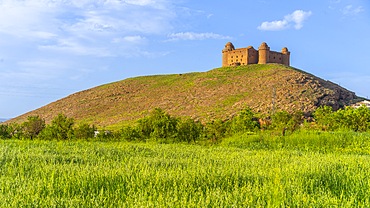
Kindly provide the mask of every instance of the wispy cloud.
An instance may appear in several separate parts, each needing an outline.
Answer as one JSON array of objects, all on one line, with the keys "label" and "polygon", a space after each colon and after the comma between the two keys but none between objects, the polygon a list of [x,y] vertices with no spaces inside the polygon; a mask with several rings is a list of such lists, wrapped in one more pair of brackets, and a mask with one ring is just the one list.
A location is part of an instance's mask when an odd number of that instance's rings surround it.
[{"label": "wispy cloud", "polygon": [[82,43],[77,40],[73,38],[69,38],[71,39],[58,39],[57,43],[55,43],[48,45],[42,45],[38,47],[41,50],[52,52],[64,53],[70,55],[90,56],[101,57],[107,57],[112,56],[113,53],[107,48],[102,46],[101,47],[97,46],[94,46]]},{"label": "wispy cloud", "polygon": [[357,15],[365,11],[365,10],[362,6],[358,6],[356,7],[352,5],[348,5],[346,6],[341,10],[342,14],[348,16],[353,15],[351,16],[356,15]]},{"label": "wispy cloud", "polygon": [[[138,57],[156,57],[165,56],[167,52],[147,50],[150,36],[166,36],[173,28],[173,21],[177,16],[172,2],[167,0],[0,0],[0,80],[1,86],[13,85],[26,86],[37,86],[41,84],[48,86],[68,85],[72,83],[83,86],[83,82],[74,81],[70,83],[71,79],[87,80],[97,78],[92,75],[103,67],[110,68],[112,64],[123,58]],[[32,95],[37,94],[37,90],[33,89]]]},{"label": "wispy cloud", "polygon": [[[365,12],[365,8],[363,6],[359,5],[348,4],[348,0],[347,2],[344,2],[340,0],[331,0],[330,2],[329,9],[338,11],[339,12],[345,17],[354,16],[356,16],[364,12]],[[354,3],[353,1],[352,3]]]},{"label": "wispy cloud", "polygon": [[[119,48],[109,46],[123,37],[128,37],[125,42],[138,43],[143,43],[136,38],[143,34],[160,34],[167,33],[172,27],[170,22],[175,16],[168,1],[164,0],[106,0],[102,1],[80,0],[29,0],[25,1],[21,0],[4,0],[0,2],[0,34],[5,34],[11,36],[12,38],[17,37],[28,44],[32,44],[35,49],[49,50],[69,53],[71,52],[78,55],[102,56],[110,53],[119,54],[119,51],[111,51]],[[135,41],[132,37],[136,37]]]},{"label": "wispy cloud", "polygon": [[214,33],[204,33],[186,32],[181,32],[179,33],[173,33],[168,35],[169,41],[182,40],[197,40],[214,39],[231,39],[231,37],[218,34]]},{"label": "wispy cloud", "polygon": [[147,42],[147,39],[146,38],[139,35],[136,35],[132,36],[128,36],[116,38],[111,41],[114,43],[118,43],[135,44],[142,44]]},{"label": "wispy cloud", "polygon": [[293,24],[293,27],[297,30],[301,29],[303,26],[304,21],[308,19],[308,17],[312,15],[312,12],[310,11],[297,10],[292,13],[287,15],[282,19],[284,20],[279,20],[268,22],[267,21],[262,23],[261,24],[258,28],[259,30],[270,31],[277,31],[287,29],[291,27]]}]

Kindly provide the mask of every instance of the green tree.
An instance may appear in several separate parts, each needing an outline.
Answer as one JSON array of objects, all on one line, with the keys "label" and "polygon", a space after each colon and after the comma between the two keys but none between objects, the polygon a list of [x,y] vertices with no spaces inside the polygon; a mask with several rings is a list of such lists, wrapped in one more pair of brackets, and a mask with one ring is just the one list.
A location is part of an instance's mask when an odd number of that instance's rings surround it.
[{"label": "green tree", "polygon": [[53,119],[50,125],[49,125],[41,132],[40,137],[43,139],[49,140],[53,139],[62,140],[72,139],[74,135],[74,130],[73,128],[74,122],[73,118],[69,118],[63,114],[59,114],[54,118]]},{"label": "green tree", "polygon": [[334,116],[334,122],[336,129],[343,129],[355,131],[366,131],[369,129],[370,125],[370,111],[366,106],[362,106],[358,108],[348,107],[341,109],[334,113],[333,118]]},{"label": "green tree", "polygon": [[287,130],[289,130],[291,132],[292,132],[298,129],[303,122],[303,113],[301,112],[296,112],[292,114],[289,113],[285,111],[281,111],[277,112],[271,116],[271,128],[276,129],[274,130],[282,131],[282,135],[285,135],[286,131]]},{"label": "green tree", "polygon": [[257,120],[254,115],[254,114],[250,108],[245,108],[247,109],[242,110],[237,116],[232,119],[231,124],[231,130],[232,134],[240,132],[249,132],[256,131],[258,128],[259,130],[259,124]]},{"label": "green tree", "polygon": [[216,142],[225,137],[226,133],[230,131],[229,129],[230,123],[231,122],[227,121],[225,122],[219,119],[217,119],[210,122],[209,122],[205,125],[204,136],[207,139],[211,140],[212,142]]},{"label": "green tree", "polygon": [[161,109],[159,108],[155,108],[150,114],[150,115],[138,121],[138,126],[140,131],[143,136],[143,138],[147,139],[151,138],[162,142],[168,142],[174,140],[175,137],[177,132],[176,126],[178,121],[178,119],[174,117],[172,117]]},{"label": "green tree", "polygon": [[272,122],[271,126],[275,129],[281,129],[288,128],[290,120],[292,119],[292,115],[285,111],[281,111],[274,113],[271,117]]},{"label": "green tree", "polygon": [[355,112],[356,113],[356,117],[357,129],[358,131],[362,131],[362,132],[366,131],[370,129],[370,110],[369,108],[365,106],[360,106],[362,107],[357,108]]},{"label": "green tree", "polygon": [[187,119],[182,119],[178,122],[177,127],[177,135],[176,139],[181,142],[187,142],[189,143],[193,141],[194,142],[195,142],[200,139],[203,129],[203,125],[199,122],[197,122],[190,118],[185,118]]},{"label": "green tree", "polygon": [[11,135],[10,134],[8,125],[4,124],[0,124],[0,139],[7,139],[11,138]]},{"label": "green tree", "polygon": [[17,123],[12,123],[8,125],[8,131],[10,135],[11,138],[17,139],[21,139],[23,136],[23,126]]},{"label": "green tree", "polygon": [[126,126],[122,128],[121,133],[121,139],[122,139],[126,141],[139,141],[144,139],[139,130],[137,127],[127,126]]},{"label": "green tree", "polygon": [[24,122],[22,126],[23,126],[24,134],[27,138],[31,139],[31,140],[38,136],[41,131],[45,128],[45,120],[41,118],[38,116],[29,116],[26,122]]},{"label": "green tree", "polygon": [[332,107],[328,106],[321,106],[317,108],[313,114],[315,121],[319,128],[320,128],[323,130],[332,130],[334,129],[336,124]]},{"label": "green tree", "polygon": [[95,132],[97,129],[94,125],[90,126],[89,124],[84,123],[82,124],[81,124],[77,127],[74,130],[74,135],[76,139],[87,139],[94,138],[95,134]]}]

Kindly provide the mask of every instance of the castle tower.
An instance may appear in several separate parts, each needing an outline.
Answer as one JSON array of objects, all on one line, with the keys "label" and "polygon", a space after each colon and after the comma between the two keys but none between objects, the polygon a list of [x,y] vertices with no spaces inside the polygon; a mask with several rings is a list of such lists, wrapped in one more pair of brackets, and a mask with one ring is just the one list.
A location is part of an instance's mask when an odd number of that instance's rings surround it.
[{"label": "castle tower", "polygon": [[234,45],[230,42],[228,42],[225,46],[225,47],[222,51],[222,56],[223,54],[222,61],[222,66],[225,67],[223,66],[228,66],[228,60],[229,52],[235,50],[235,49]]},{"label": "castle tower", "polygon": [[290,66],[290,51],[287,51],[289,50],[285,47],[283,48],[281,53],[283,54],[282,59],[282,64],[287,65],[285,66]]},{"label": "castle tower", "polygon": [[268,47],[268,45],[264,42],[263,42],[258,49],[259,51],[259,59],[258,64],[265,64],[269,63],[269,57],[270,47]]}]

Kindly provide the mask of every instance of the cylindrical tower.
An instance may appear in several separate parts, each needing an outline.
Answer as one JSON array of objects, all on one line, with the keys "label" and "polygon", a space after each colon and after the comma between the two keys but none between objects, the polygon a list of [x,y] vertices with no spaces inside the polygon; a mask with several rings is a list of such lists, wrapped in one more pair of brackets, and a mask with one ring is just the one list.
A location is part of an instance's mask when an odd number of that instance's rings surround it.
[{"label": "cylindrical tower", "polygon": [[230,65],[228,63],[228,61],[230,51],[236,50],[235,49],[234,45],[230,42],[228,42],[225,46],[225,47],[222,51],[222,65],[223,67],[226,66]]},{"label": "cylindrical tower", "polygon": [[266,43],[264,42],[263,42],[258,49],[259,57],[258,65],[259,64],[265,64],[269,63],[269,53],[270,49]]},{"label": "cylindrical tower", "polygon": [[282,59],[283,63],[281,63],[287,66],[290,66],[290,51],[287,51],[289,50],[285,47],[283,48],[281,53],[283,54],[283,61]]}]

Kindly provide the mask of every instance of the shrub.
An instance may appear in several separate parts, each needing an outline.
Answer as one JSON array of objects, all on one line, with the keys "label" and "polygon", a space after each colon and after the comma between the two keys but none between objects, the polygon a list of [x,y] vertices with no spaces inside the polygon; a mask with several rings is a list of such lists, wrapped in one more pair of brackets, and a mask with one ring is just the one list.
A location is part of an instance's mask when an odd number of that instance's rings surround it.
[{"label": "shrub", "polygon": [[217,119],[207,123],[205,126],[204,137],[207,139],[211,140],[212,142],[216,142],[226,136],[226,133],[230,131],[229,129],[230,123],[229,121],[225,122],[219,119]]},{"label": "shrub", "polygon": [[74,130],[73,128],[74,122],[73,118],[69,118],[67,117],[63,114],[58,114],[52,121],[50,125],[48,125],[41,133],[39,138],[49,140],[53,139],[62,140],[72,139],[74,136]]},{"label": "shrub", "polygon": [[358,108],[348,107],[339,110],[335,112],[332,111],[331,107],[325,106],[318,108],[314,113],[315,120],[318,126],[323,130],[328,130],[332,131],[340,129],[356,131],[362,132],[367,131],[370,127],[370,109],[364,106]]},{"label": "shrub", "polygon": [[126,126],[122,128],[121,133],[121,139],[128,141],[140,141],[144,140],[144,138],[141,134],[138,128],[136,127]]},{"label": "shrub", "polygon": [[301,112],[296,112],[292,114],[289,113],[285,111],[281,111],[274,113],[271,117],[272,122],[271,124],[271,128],[276,129],[274,130],[282,131],[282,134],[285,135],[285,131],[288,130],[292,132],[298,129],[301,123],[302,125],[303,121],[303,113]]},{"label": "shrub", "polygon": [[195,142],[200,139],[203,129],[203,125],[199,122],[194,121],[193,119],[188,118],[186,119],[182,119],[178,122],[177,127],[177,138],[176,136],[177,141],[182,142],[187,142],[189,143],[193,141],[194,142]]},{"label": "shrub", "polygon": [[45,120],[41,118],[38,116],[29,116],[27,119],[27,121],[23,123],[23,132],[26,137],[32,140],[33,139],[38,136],[41,131],[45,128]]},{"label": "shrub", "polygon": [[338,128],[342,129],[345,129],[355,131],[359,131],[363,132],[368,130],[370,126],[370,111],[367,107],[363,106],[360,107],[356,109],[351,107],[347,107],[343,109],[341,109],[334,113],[334,122],[332,123],[336,124],[337,130]]},{"label": "shrub", "polygon": [[176,135],[176,127],[178,120],[177,118],[173,117],[166,113],[161,109],[159,108],[155,108],[150,114],[150,115],[138,121],[138,127],[141,132],[144,139],[154,139],[158,141],[165,142],[173,141]]},{"label": "shrub", "polygon": [[8,125],[2,124],[0,124],[0,139],[7,139],[11,138],[11,135],[10,134]]},{"label": "shrub", "polygon": [[74,129],[74,135],[76,139],[87,139],[94,138],[95,134],[96,128],[94,125],[90,126],[91,125],[85,123],[80,125]]},{"label": "shrub", "polygon": [[247,108],[242,111],[235,117],[232,120],[230,129],[232,134],[238,133],[251,132],[258,130],[260,126],[257,120],[254,116],[254,114],[250,108]]},{"label": "shrub", "polygon": [[313,114],[315,121],[319,128],[321,128],[321,130],[333,130],[334,128],[334,122],[333,111],[332,107],[328,106],[319,106],[321,107],[317,108]]}]

